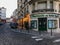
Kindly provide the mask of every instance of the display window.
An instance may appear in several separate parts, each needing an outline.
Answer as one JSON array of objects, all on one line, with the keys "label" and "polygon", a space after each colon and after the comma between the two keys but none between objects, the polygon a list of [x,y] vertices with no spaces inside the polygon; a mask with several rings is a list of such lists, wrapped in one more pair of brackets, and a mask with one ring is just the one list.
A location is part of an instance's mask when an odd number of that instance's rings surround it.
[{"label": "display window", "polygon": [[31,23],[31,28],[36,29],[37,29],[37,20],[32,20]]},{"label": "display window", "polygon": [[48,20],[48,26],[49,30],[50,28],[54,29],[57,28],[57,20]]}]

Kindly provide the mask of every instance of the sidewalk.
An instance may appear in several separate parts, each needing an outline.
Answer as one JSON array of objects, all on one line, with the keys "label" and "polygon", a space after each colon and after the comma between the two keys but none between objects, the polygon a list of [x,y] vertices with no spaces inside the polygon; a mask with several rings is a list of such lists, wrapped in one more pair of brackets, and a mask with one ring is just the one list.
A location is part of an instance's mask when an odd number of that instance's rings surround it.
[{"label": "sidewalk", "polygon": [[17,29],[12,29],[12,31],[21,33],[28,34],[35,36],[47,38],[57,37],[60,36],[60,33],[54,33],[53,31],[52,35],[51,37],[51,32],[49,33],[45,31],[40,32],[38,31],[31,30],[27,31],[29,30],[25,30],[19,29],[21,30]]},{"label": "sidewalk", "polygon": [[17,29],[12,29],[12,31],[17,32],[28,34],[35,35],[49,35],[51,34],[45,31],[40,31],[42,32],[31,30],[27,31],[29,30],[25,30],[19,29],[21,30]]},{"label": "sidewalk", "polygon": [[27,30],[19,29],[21,30],[17,29],[12,29],[12,31],[17,32],[28,34],[35,35],[39,35],[39,32],[38,31],[30,30],[29,31]]}]

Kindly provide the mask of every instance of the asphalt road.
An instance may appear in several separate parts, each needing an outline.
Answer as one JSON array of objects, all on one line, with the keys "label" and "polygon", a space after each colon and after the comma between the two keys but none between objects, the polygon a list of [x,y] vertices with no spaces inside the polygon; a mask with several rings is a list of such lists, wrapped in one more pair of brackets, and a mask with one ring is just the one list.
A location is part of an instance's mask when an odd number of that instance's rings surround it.
[{"label": "asphalt road", "polygon": [[[32,39],[33,35],[25,34],[17,32],[12,31],[12,30],[13,29],[9,28],[9,24],[4,24],[4,25],[0,27],[0,45],[60,45],[60,39],[59,41],[60,37],[48,38],[39,38],[37,37],[38,38],[33,38]],[[36,40],[41,39],[38,41]]]}]

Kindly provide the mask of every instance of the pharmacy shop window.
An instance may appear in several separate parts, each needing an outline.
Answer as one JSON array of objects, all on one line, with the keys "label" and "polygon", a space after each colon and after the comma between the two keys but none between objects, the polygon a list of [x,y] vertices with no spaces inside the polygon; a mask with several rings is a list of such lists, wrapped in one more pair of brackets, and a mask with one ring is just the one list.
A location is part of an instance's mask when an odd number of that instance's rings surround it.
[{"label": "pharmacy shop window", "polygon": [[55,29],[57,28],[57,20],[48,20],[48,26],[49,30],[50,28]]},{"label": "pharmacy shop window", "polygon": [[31,22],[31,26],[33,29],[37,29],[37,20],[32,20]]}]

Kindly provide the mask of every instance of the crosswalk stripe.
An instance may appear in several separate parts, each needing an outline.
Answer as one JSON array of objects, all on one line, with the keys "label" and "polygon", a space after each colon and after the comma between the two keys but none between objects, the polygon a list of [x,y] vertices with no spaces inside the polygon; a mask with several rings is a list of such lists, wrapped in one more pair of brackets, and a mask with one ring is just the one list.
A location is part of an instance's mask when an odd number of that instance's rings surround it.
[{"label": "crosswalk stripe", "polygon": [[33,36],[30,38],[39,38],[37,36]]},{"label": "crosswalk stripe", "polygon": [[34,39],[37,41],[43,40],[43,38],[38,38],[40,39]]},{"label": "crosswalk stripe", "polygon": [[56,39],[58,40],[54,40],[53,42],[60,42],[60,39]]}]

